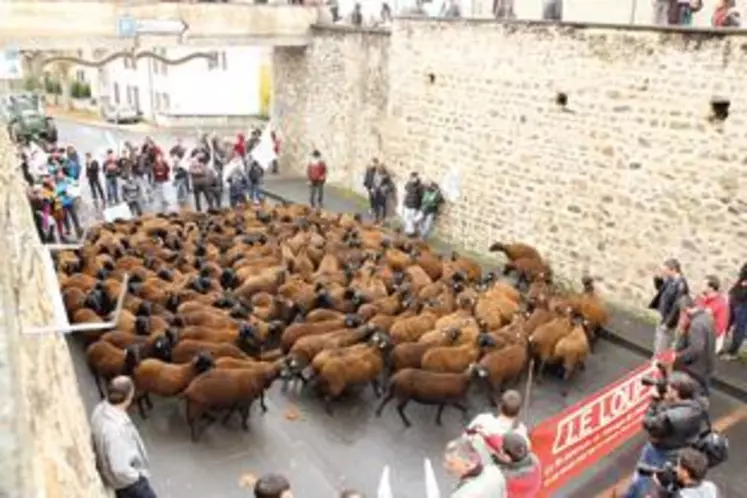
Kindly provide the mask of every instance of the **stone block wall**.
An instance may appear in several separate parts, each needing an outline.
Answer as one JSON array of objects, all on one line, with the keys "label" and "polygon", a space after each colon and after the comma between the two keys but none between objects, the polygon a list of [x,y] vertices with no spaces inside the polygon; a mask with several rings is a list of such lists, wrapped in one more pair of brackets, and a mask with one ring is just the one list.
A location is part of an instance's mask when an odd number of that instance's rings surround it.
[{"label": "stone block wall", "polygon": [[0,261],[0,320],[3,329],[0,344],[0,396],[3,400],[0,421],[0,496],[11,498],[60,498],[71,497],[104,498],[110,496],[104,489],[95,467],[88,423],[66,342],[61,335],[29,335],[23,332],[30,327],[48,326],[54,322],[51,293],[57,291],[55,282],[50,282],[44,269],[41,246],[26,199],[15,152],[5,132],[0,132],[0,187],[2,206],[0,210],[0,243],[3,248],[3,257]]},{"label": "stone block wall", "polygon": [[387,101],[390,92],[388,75],[390,46],[390,32],[382,30],[356,30],[348,27],[326,26],[313,28],[313,42],[306,48],[275,48],[273,55],[273,122],[281,131],[283,141],[281,163],[282,168],[303,172],[313,148],[321,150],[330,166],[330,181],[362,189],[359,173],[372,158],[383,153],[382,127],[385,123],[387,112]]},{"label": "stone block wall", "polygon": [[[359,32],[317,32],[312,46],[304,52],[276,52],[275,64],[281,132],[291,144],[287,159],[295,167],[301,165],[299,153],[316,145],[327,154],[335,182],[358,189],[367,159],[380,154],[401,179],[412,169],[440,182],[451,168],[461,175],[461,197],[449,205],[440,222],[441,234],[467,247],[485,251],[493,240],[521,240],[537,245],[562,276],[576,280],[585,271],[603,278],[605,292],[616,300],[639,305],[650,297],[650,274],[669,255],[680,258],[695,285],[708,272],[731,278],[744,260],[747,237],[747,90],[742,76],[747,68],[747,37],[738,33],[690,32],[598,26],[459,20],[397,19],[389,39]],[[723,122],[709,121],[712,97],[730,100],[730,116]],[[566,109],[555,103],[560,92],[568,96]]]}]

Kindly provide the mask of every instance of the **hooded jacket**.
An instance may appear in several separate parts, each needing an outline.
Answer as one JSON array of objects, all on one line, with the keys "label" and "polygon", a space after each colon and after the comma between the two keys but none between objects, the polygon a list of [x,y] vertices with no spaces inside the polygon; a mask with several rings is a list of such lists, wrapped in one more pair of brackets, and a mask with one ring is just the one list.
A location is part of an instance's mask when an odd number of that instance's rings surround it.
[{"label": "hooded jacket", "polygon": [[507,464],[500,464],[500,468],[507,482],[507,498],[532,498],[536,497],[542,487],[542,477],[540,461],[533,453],[529,453],[526,457],[520,461]]},{"label": "hooded jacket", "polygon": [[498,467],[494,465],[488,465],[484,466],[480,465],[473,471],[462,477],[452,493],[450,498],[507,498],[506,481]]}]

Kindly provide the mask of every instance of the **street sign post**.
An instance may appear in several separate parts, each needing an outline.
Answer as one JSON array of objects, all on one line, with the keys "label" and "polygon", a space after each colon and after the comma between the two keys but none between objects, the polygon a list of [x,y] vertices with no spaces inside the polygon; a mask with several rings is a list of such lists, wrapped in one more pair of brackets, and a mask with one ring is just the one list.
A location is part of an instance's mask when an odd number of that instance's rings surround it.
[{"label": "street sign post", "polygon": [[0,59],[0,79],[11,79],[15,80],[23,78],[22,58],[19,50],[15,49],[7,49],[1,52],[2,56]]},{"label": "street sign post", "polygon": [[136,19],[130,16],[126,16],[119,19],[117,28],[119,37],[124,38],[134,38],[140,35],[171,36],[181,36],[187,31],[188,25],[181,19],[170,20],[156,19]]}]

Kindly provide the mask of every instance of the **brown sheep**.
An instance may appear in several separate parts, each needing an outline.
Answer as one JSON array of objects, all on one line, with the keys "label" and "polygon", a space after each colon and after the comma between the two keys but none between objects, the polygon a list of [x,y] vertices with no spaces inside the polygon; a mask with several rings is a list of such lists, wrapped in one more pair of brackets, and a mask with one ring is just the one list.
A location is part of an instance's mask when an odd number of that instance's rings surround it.
[{"label": "brown sheep", "polygon": [[171,352],[171,360],[175,363],[188,363],[198,354],[204,352],[209,354],[214,358],[218,358],[227,356],[239,359],[247,359],[250,357],[232,344],[224,343],[217,344],[203,341],[191,340],[180,340],[173,348]]},{"label": "brown sheep", "polygon": [[393,349],[391,355],[391,362],[392,370],[396,372],[405,368],[421,368],[423,357],[427,351],[437,346],[448,346],[453,344],[460,335],[460,330],[455,328],[437,332],[439,336],[426,341],[421,341],[414,343],[404,343],[396,345]]},{"label": "brown sheep", "polygon": [[412,368],[403,369],[393,375],[389,382],[388,391],[376,411],[376,416],[381,416],[384,408],[392,399],[397,398],[397,410],[405,426],[409,428],[411,424],[404,411],[408,403],[412,401],[422,404],[437,406],[436,424],[441,425],[441,416],[445,406],[450,405],[461,411],[466,423],[467,419],[467,410],[463,403],[473,379],[487,377],[488,373],[484,367],[476,365],[472,365],[463,373],[440,373]]},{"label": "brown sheep", "polygon": [[231,357],[219,357],[214,362],[216,368],[230,369],[241,368],[249,368],[255,364],[256,360],[250,358],[246,359],[239,359]]},{"label": "brown sheep", "polygon": [[407,342],[415,342],[424,334],[435,327],[437,316],[431,312],[424,312],[420,314],[403,319],[398,319],[391,325],[390,334],[395,345]]},{"label": "brown sheep", "polygon": [[359,353],[353,357],[339,356],[332,356],[315,371],[318,388],[323,395],[327,412],[331,414],[331,402],[340,396],[348,387],[370,383],[375,395],[380,396],[380,389],[379,378],[383,370],[384,364],[383,354],[389,349],[390,343],[386,334],[377,333],[372,336],[368,344],[362,347]]},{"label": "brown sheep", "polygon": [[297,340],[303,337],[322,334],[343,328],[353,328],[359,326],[362,321],[360,317],[355,315],[347,315],[343,320],[334,320],[312,323],[298,323],[292,324],[283,331],[281,338],[281,347],[284,352],[289,352]]},{"label": "brown sheep", "polygon": [[90,370],[93,375],[98,392],[102,399],[104,395],[101,385],[101,380],[107,381],[119,375],[130,375],[139,360],[140,352],[136,346],[130,346],[124,349],[120,349],[108,342],[99,340],[90,345],[86,350],[86,359]]},{"label": "brown sheep", "polygon": [[458,346],[441,346],[432,348],[424,354],[422,361],[422,369],[435,372],[456,373],[463,372],[471,364],[476,362],[479,356],[480,351],[475,342]]},{"label": "brown sheep", "polygon": [[425,271],[432,281],[437,281],[442,277],[443,269],[442,261],[440,256],[428,250],[420,251],[415,249],[411,254],[411,258],[412,262]]},{"label": "brown sheep", "polygon": [[214,309],[210,310],[195,311],[182,314],[177,314],[175,317],[174,325],[181,326],[198,326],[219,328],[223,329],[230,328],[237,328],[238,322],[225,314]]},{"label": "brown sheep", "polygon": [[258,351],[263,343],[256,328],[247,323],[242,323],[238,328],[220,329],[201,326],[190,326],[183,328],[180,332],[180,340],[191,340],[214,343],[228,343],[233,344],[245,351],[249,349]]},{"label": "brown sheep", "polygon": [[67,278],[63,287],[63,291],[71,288],[75,288],[79,289],[84,292],[87,292],[94,288],[99,281],[93,276],[88,275],[83,273],[77,273]]},{"label": "brown sheep", "polygon": [[152,409],[152,404],[149,397],[150,393],[166,397],[176,396],[187,388],[190,382],[198,375],[208,370],[214,366],[212,358],[205,354],[198,354],[190,363],[182,364],[170,364],[157,359],[146,359],[140,362],[134,370],[133,377],[136,388],[143,397],[146,404]]},{"label": "brown sheep", "polygon": [[584,369],[585,361],[589,354],[589,343],[583,325],[576,325],[571,332],[560,339],[555,346],[554,357],[560,359],[563,365],[564,379],[569,380],[578,368]]},{"label": "brown sheep", "polygon": [[228,410],[228,415],[223,422],[227,422],[232,412],[237,409],[241,415],[242,428],[248,431],[248,419],[251,406],[256,399],[260,399],[260,405],[263,412],[267,411],[264,398],[264,393],[268,386],[279,374],[281,368],[275,367],[269,372],[242,368],[234,369],[213,369],[195,378],[181,395],[186,401],[187,421],[190,427],[192,440],[197,442],[200,432],[198,424],[210,410]]},{"label": "brown sheep", "polygon": [[[510,343],[499,349],[488,351],[480,360],[478,364],[486,368],[488,374],[485,378],[487,385],[487,397],[491,406],[496,406],[495,399],[499,397],[507,382],[517,382],[527,366],[528,358],[528,347],[527,342],[521,334],[516,334],[514,343]],[[481,347],[490,347],[496,342],[492,336],[481,336]]]},{"label": "brown sheep", "polygon": [[523,258],[507,262],[504,268],[506,274],[515,271],[518,275],[519,281],[524,284],[528,284],[537,281],[545,281],[550,282],[552,279],[552,271],[550,267],[542,261],[534,259]]},{"label": "brown sheep", "polygon": [[574,324],[568,309],[568,315],[559,317],[536,328],[530,337],[530,346],[533,354],[539,363],[538,369],[537,382],[540,382],[546,365],[553,360],[556,346],[561,339],[572,331]]},{"label": "brown sheep", "polygon": [[530,245],[522,243],[512,243],[506,244],[499,242],[495,242],[490,246],[489,251],[492,252],[503,252],[509,261],[515,261],[519,259],[532,259],[542,261],[539,253],[535,248]]}]

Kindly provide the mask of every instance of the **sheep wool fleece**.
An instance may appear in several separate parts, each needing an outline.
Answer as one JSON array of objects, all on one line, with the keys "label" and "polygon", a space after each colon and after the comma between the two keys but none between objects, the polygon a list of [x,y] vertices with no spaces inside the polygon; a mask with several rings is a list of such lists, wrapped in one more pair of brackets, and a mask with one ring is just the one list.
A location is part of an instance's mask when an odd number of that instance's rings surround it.
[{"label": "sheep wool fleece", "polygon": [[128,415],[106,401],[102,401],[95,408],[91,418],[91,426],[97,467],[107,485],[116,490],[121,490],[136,483],[142,477],[149,477],[147,455],[144,445],[137,430]]}]

